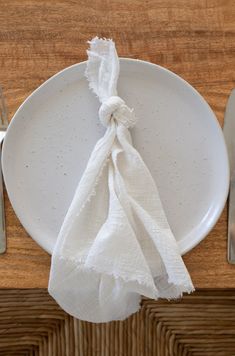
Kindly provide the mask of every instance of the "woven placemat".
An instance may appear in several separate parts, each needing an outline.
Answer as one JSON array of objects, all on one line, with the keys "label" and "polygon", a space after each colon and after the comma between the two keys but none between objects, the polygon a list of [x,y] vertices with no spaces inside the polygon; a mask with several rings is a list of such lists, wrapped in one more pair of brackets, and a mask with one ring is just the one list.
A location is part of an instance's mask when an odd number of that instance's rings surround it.
[{"label": "woven placemat", "polygon": [[191,295],[185,296],[182,300],[174,302],[143,300],[141,311],[125,321],[102,324],[94,324],[77,320],[63,312],[45,290],[37,289],[35,290],[0,290],[0,356],[109,356],[203,356],[235,356],[235,291],[231,290],[221,291],[214,290],[208,291],[198,291]]}]

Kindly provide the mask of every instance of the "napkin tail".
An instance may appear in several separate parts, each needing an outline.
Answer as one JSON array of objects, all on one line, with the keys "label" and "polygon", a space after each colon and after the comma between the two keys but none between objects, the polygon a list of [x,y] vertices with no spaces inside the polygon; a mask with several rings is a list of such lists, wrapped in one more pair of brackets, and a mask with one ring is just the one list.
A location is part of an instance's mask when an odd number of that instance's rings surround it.
[{"label": "napkin tail", "polygon": [[107,274],[102,274],[91,268],[88,268],[62,256],[54,255],[52,264],[48,290],[50,294],[65,311],[71,315],[79,319],[95,323],[108,322],[114,320],[122,320],[139,310],[141,297],[138,293],[130,292],[125,289],[125,283],[121,280]]},{"label": "napkin tail", "polygon": [[191,278],[183,261],[178,250],[178,246],[174,237],[169,229],[164,230],[158,226],[157,222],[133,199],[130,196],[130,200],[135,211],[138,217],[144,225],[145,228],[153,242],[161,257],[162,261],[165,271],[161,276],[154,276],[156,285],[157,285],[160,292],[160,297],[163,298],[174,299],[182,296],[183,292],[189,293],[193,292],[194,288],[192,283]]},{"label": "napkin tail", "polygon": [[[115,166],[120,178],[119,179],[124,189],[123,196],[128,196],[129,202],[136,217],[143,226],[149,238],[153,241],[155,248],[159,254],[162,262],[163,267],[162,274],[167,276],[166,281],[169,286],[168,291],[166,287],[166,295],[170,296],[169,289],[172,293],[171,298],[176,298],[182,295],[183,291],[189,293],[195,291],[189,274],[180,254],[176,240],[171,230],[164,212],[158,191],[154,181],[148,169],[137,150],[132,145],[129,131],[123,126],[119,125],[117,131],[117,136],[124,152],[115,158]],[[157,283],[158,290],[161,289],[160,297],[165,297],[163,288]],[[160,274],[156,268],[154,277]],[[146,255],[150,254],[150,251],[146,251]],[[157,280],[163,281],[163,278]],[[133,185],[136,188],[133,190]]]},{"label": "napkin tail", "polygon": [[90,89],[97,95],[101,103],[108,99],[109,97],[117,95],[117,83],[119,75],[119,59],[116,51],[115,44],[111,39],[105,40],[95,37],[91,41],[87,42],[90,44],[90,48],[87,52],[88,56],[87,67],[85,73],[86,77],[87,77]]}]

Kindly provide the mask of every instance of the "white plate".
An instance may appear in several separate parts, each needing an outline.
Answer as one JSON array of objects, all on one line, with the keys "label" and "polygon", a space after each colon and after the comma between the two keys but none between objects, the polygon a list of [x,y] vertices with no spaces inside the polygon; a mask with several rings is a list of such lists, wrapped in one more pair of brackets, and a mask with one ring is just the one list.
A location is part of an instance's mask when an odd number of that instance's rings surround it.
[{"label": "white plate", "polygon": [[[130,107],[133,107],[139,120],[132,132],[133,141],[150,170],[157,184],[168,220],[178,242],[182,254],[191,249],[206,236],[216,222],[224,206],[228,191],[229,173],[227,155],[222,132],[213,113],[208,105],[195,89],[175,74],[156,65],[137,60],[121,59],[121,70],[118,91]],[[21,105],[11,122],[3,145],[3,171],[9,198],[18,217],[29,234],[46,250],[51,253],[63,220],[92,149],[97,141],[104,133],[104,129],[99,122],[98,117],[99,101],[89,89],[87,81],[84,77],[86,62],[69,67],[54,76],[41,86]]]}]

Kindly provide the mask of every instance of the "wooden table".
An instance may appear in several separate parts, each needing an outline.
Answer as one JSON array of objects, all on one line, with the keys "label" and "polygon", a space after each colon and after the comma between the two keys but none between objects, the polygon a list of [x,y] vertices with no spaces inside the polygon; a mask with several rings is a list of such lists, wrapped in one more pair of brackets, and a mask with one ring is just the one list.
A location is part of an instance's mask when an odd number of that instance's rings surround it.
[{"label": "wooden table", "polygon": [[[120,56],[143,59],[163,66],[175,72],[191,83],[207,100],[216,114],[221,125],[223,124],[223,117],[226,101],[231,90],[235,85],[235,2],[231,0],[114,0],[82,0],[76,1],[54,0],[0,0],[0,81],[2,85],[11,117],[26,97],[43,82],[58,71],[72,64],[86,59],[87,40],[96,35],[114,38]],[[50,256],[41,249],[27,234],[17,219],[5,193],[8,250],[5,255],[0,256],[0,288],[47,288],[50,263]],[[235,288],[235,267],[228,264],[226,260],[226,211],[224,211],[217,225],[205,240],[184,257],[196,288]]]}]

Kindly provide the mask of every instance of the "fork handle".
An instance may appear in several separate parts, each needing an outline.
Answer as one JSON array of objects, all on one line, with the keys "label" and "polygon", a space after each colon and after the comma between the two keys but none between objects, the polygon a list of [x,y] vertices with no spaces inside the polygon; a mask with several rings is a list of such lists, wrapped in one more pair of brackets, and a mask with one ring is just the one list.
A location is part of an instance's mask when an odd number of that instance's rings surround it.
[{"label": "fork handle", "polygon": [[6,250],[6,240],[5,221],[5,213],[4,204],[3,185],[2,166],[1,162],[2,150],[2,144],[0,144],[0,254],[4,253]]}]

